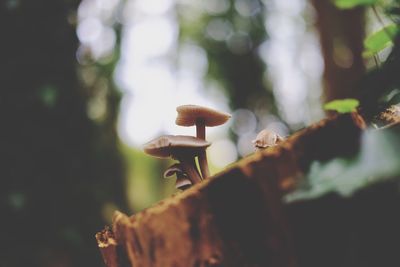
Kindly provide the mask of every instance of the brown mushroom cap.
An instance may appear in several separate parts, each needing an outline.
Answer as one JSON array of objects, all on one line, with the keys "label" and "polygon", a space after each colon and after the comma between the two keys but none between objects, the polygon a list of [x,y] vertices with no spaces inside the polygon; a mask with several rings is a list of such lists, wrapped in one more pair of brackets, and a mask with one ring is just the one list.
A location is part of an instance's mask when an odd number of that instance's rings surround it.
[{"label": "brown mushroom cap", "polygon": [[174,135],[164,135],[151,141],[143,146],[144,152],[155,157],[161,158],[165,158],[172,157],[174,158],[178,155],[197,154],[212,144],[202,139],[190,136]]},{"label": "brown mushroom cap", "polygon": [[256,139],[252,141],[255,147],[260,148],[264,148],[276,145],[278,143],[284,139],[276,133],[272,131],[265,129],[258,133],[258,134],[256,137]]},{"label": "brown mushroom cap", "polygon": [[192,126],[196,124],[196,121],[200,119],[204,121],[205,126],[211,127],[220,125],[225,123],[231,116],[231,115],[223,112],[217,111],[213,109],[205,107],[194,105],[183,105],[176,108],[178,115],[176,119],[176,124],[182,126]]}]

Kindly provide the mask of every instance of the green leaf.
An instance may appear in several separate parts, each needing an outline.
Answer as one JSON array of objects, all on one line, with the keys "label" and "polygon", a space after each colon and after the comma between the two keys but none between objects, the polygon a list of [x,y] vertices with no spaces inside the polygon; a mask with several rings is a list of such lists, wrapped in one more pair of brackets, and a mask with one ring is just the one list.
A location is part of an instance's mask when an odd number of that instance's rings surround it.
[{"label": "green leaf", "polygon": [[333,2],[336,6],[337,7],[341,9],[350,9],[355,7],[358,6],[372,5],[377,3],[379,1],[377,0],[333,0]]},{"label": "green leaf", "polygon": [[363,55],[364,57],[368,57],[372,56],[387,47],[393,44],[393,40],[399,32],[399,28],[396,24],[392,24],[390,25],[385,27],[367,37],[364,42],[364,50]]},{"label": "green leaf", "polygon": [[340,113],[349,113],[355,111],[355,110],[359,105],[359,101],[355,99],[349,99],[351,98],[347,99],[336,100],[329,102],[324,105],[324,109],[328,110],[332,110],[336,111]]}]

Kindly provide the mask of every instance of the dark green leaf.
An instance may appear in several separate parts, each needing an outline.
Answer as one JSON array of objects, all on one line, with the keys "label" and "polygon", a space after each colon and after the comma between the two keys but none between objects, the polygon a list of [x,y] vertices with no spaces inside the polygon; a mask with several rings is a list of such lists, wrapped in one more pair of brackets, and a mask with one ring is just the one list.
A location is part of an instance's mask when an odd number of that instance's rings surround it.
[{"label": "dark green leaf", "polygon": [[359,101],[355,99],[342,99],[340,100],[336,100],[329,102],[324,105],[324,109],[328,110],[332,110],[336,111],[340,113],[347,113],[355,111],[355,110],[359,105]]},{"label": "dark green leaf", "polygon": [[389,7],[386,9],[386,13],[390,14],[391,15],[398,15],[396,16],[400,15],[400,7]]}]

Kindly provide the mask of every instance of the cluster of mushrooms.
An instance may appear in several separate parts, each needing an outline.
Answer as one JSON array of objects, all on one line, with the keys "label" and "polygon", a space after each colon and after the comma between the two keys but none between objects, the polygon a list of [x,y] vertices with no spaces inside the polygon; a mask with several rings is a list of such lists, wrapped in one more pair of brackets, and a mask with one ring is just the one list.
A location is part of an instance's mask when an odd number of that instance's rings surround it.
[{"label": "cluster of mushrooms", "polygon": [[[194,105],[184,105],[177,107],[178,115],[176,119],[176,124],[184,127],[196,126],[196,137],[179,135],[164,135],[151,141],[144,145],[144,152],[152,156],[160,158],[172,158],[178,161],[167,169],[164,173],[164,177],[167,178],[176,175],[176,188],[184,190],[210,176],[206,153],[206,148],[210,146],[210,142],[206,141],[206,127],[212,127],[224,124],[232,115],[205,107]],[[198,158],[199,168],[197,168],[196,161],[196,157]]]},{"label": "cluster of mushrooms", "polygon": [[[164,177],[167,178],[177,175],[176,188],[184,190],[210,176],[207,158],[206,149],[212,144],[206,140],[206,127],[212,127],[221,125],[228,121],[232,115],[205,107],[194,105],[182,105],[177,108],[178,115],[175,121],[177,125],[188,127],[196,125],[196,137],[179,135],[163,135],[145,144],[143,148],[145,153],[158,158],[172,158],[178,161],[167,169],[164,173]],[[277,144],[284,139],[272,131],[266,130],[262,130],[257,136],[253,143],[256,151],[264,149]],[[197,157],[199,168],[197,166],[196,159]]]}]

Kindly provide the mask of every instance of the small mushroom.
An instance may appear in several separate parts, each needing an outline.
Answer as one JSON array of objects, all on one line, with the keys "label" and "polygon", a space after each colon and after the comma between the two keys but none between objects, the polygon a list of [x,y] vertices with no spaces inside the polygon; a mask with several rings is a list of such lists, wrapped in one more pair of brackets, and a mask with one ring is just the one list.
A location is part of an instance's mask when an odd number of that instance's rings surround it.
[{"label": "small mushroom", "polygon": [[151,141],[144,145],[144,152],[155,157],[162,158],[166,158],[171,157],[179,161],[181,164],[182,169],[187,175],[193,184],[197,183],[201,181],[201,177],[196,167],[195,158],[197,156],[207,148],[211,144],[204,140],[197,138],[189,136],[171,135],[165,135]]},{"label": "small mushroom", "polygon": [[[176,119],[176,123],[177,125],[189,127],[190,126],[196,125],[196,137],[205,140],[206,133],[205,126],[212,127],[224,124],[231,116],[231,115],[205,107],[194,105],[182,105],[177,108],[178,115]],[[203,178],[206,178],[210,175],[208,165],[206,153],[207,152],[203,151],[198,156],[200,168]]]},{"label": "small mushroom", "polygon": [[256,151],[262,150],[272,146],[274,146],[278,144],[284,140],[284,138],[280,136],[276,133],[270,130],[265,129],[261,131],[260,131],[256,137],[256,139],[252,141]]},{"label": "small mushroom", "polygon": [[176,185],[175,185],[177,189],[184,190],[188,189],[192,186],[192,182],[185,176],[185,178],[181,179],[182,178],[177,178]]},{"label": "small mushroom", "polygon": [[164,173],[164,178],[168,178],[174,175],[175,174],[177,178],[175,187],[178,189],[185,190],[189,188],[192,184],[192,183],[182,169],[181,164],[177,163],[169,167]]},{"label": "small mushroom", "polygon": [[178,176],[179,175],[185,175],[185,174],[182,169],[181,164],[177,163],[176,163],[172,165],[164,172],[163,176],[164,178],[168,178],[174,175],[174,174]]}]

